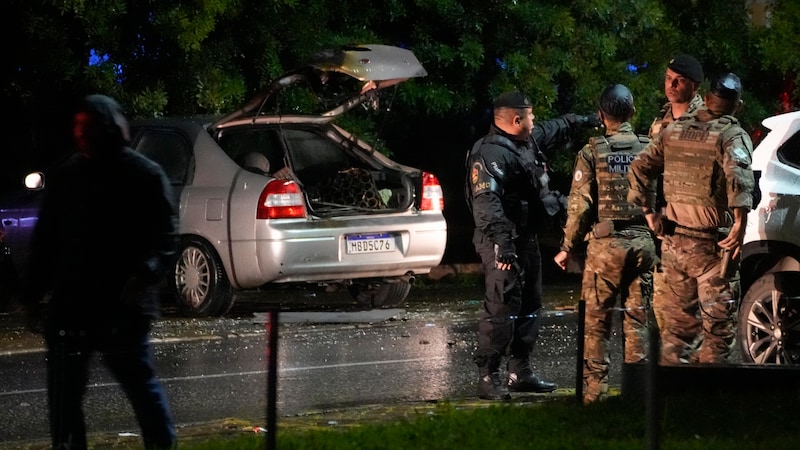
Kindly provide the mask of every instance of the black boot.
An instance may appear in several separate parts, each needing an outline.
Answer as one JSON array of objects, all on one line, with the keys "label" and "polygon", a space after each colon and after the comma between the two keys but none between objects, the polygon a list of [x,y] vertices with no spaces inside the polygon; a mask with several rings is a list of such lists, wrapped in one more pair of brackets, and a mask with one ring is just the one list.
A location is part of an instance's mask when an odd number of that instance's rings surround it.
[{"label": "black boot", "polygon": [[546,393],[551,392],[557,388],[556,384],[539,379],[529,367],[523,367],[515,372],[509,372],[508,377],[508,390],[514,392],[525,392]]},{"label": "black boot", "polygon": [[510,399],[510,395],[506,387],[503,382],[503,378],[499,372],[493,372],[486,375],[480,376],[478,384],[478,397],[482,399],[493,400],[506,400]]}]

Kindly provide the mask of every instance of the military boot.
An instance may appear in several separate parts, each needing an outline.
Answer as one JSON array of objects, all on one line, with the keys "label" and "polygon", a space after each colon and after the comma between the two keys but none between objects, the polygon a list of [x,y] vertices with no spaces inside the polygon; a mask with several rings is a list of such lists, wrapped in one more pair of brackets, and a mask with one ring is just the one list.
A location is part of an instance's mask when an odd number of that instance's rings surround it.
[{"label": "military boot", "polygon": [[511,398],[509,393],[504,383],[503,377],[500,372],[493,372],[480,376],[478,384],[478,396],[480,399],[493,400],[507,400]]}]

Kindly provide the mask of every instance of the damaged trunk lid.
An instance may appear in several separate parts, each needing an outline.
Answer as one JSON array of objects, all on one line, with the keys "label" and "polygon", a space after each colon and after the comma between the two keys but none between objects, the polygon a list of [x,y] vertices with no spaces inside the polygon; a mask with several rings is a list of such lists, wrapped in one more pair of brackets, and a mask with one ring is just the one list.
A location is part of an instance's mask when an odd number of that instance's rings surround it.
[{"label": "damaged trunk lid", "polygon": [[396,162],[379,152],[363,139],[331,122],[357,106],[378,110],[382,91],[409,79],[428,75],[411,51],[397,47],[381,45],[364,45],[323,51],[314,55],[305,67],[293,71],[278,79],[240,109],[222,118],[210,127],[210,132],[234,161],[246,152],[263,152],[270,162],[270,175],[279,179],[295,181],[302,188],[309,212],[319,217],[405,211],[411,208],[420,208],[423,188],[423,172]]}]

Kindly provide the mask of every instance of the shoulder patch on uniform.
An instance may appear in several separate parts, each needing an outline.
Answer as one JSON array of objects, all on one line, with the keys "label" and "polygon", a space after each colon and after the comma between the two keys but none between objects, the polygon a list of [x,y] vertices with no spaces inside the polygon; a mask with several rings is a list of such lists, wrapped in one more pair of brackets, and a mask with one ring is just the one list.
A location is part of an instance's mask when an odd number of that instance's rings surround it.
[{"label": "shoulder patch on uniform", "polygon": [[651,126],[650,133],[651,136],[654,136],[660,133],[662,127],[662,123],[658,122],[660,123],[655,123]]},{"label": "shoulder patch on uniform", "polygon": [[578,182],[583,178],[583,174],[582,170],[576,170],[574,173],[573,180],[574,182]]},{"label": "shoulder patch on uniform", "polygon": [[483,170],[482,164],[479,162],[475,162],[472,167],[471,174],[471,182],[474,186],[478,183],[479,179],[479,172]]},{"label": "shoulder patch on uniform", "polygon": [[740,164],[749,165],[752,163],[751,157],[749,152],[744,148],[738,145],[737,145],[732,148],[731,155],[733,160]]}]

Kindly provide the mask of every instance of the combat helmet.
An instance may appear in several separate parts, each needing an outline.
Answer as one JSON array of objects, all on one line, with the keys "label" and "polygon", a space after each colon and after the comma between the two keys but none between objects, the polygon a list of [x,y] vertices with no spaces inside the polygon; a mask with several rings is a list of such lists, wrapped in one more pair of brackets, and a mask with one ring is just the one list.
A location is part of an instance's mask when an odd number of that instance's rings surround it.
[{"label": "combat helmet", "polygon": [[600,95],[599,104],[599,108],[603,114],[611,118],[619,120],[626,120],[633,115],[634,109],[634,102],[632,94],[626,86],[621,84],[612,84],[605,88]]},{"label": "combat helmet", "polygon": [[742,84],[740,78],[734,74],[729,72],[720,76],[711,83],[710,92],[714,95],[723,99],[737,102],[741,99],[742,91]]}]

